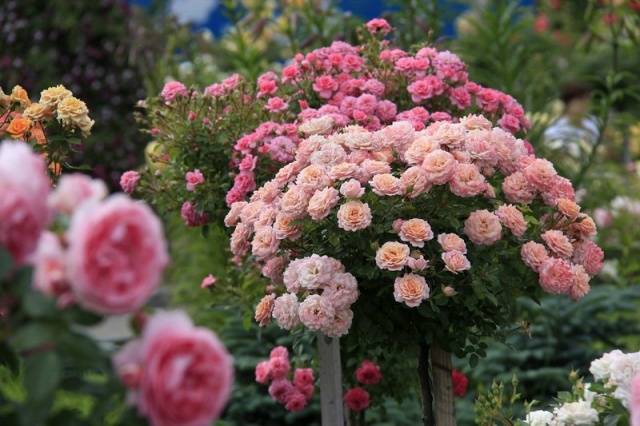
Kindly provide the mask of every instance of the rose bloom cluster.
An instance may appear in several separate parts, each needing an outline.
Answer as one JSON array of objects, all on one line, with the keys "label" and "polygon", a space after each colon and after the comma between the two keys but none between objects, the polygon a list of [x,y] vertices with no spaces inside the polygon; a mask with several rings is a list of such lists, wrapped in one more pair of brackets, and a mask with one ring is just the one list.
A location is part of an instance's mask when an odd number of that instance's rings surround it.
[{"label": "rose bloom cluster", "polygon": [[[332,120],[316,121],[314,126],[342,126],[356,124],[375,131],[397,120],[410,121],[416,130],[421,130],[431,122],[447,120],[474,112],[483,114],[512,134],[529,127],[522,106],[512,97],[499,91],[481,86],[469,80],[464,62],[455,54],[429,47],[422,48],[413,55],[376,38],[389,32],[376,30],[380,25],[366,25],[373,36],[363,45],[355,46],[339,41],[305,54],[299,53],[279,74],[269,71],[260,76],[257,81],[256,103],[264,102],[273,120],[284,120],[297,113],[296,123],[300,125],[314,118],[327,117]],[[233,149],[242,155],[242,159],[236,162],[236,176],[254,176],[239,165],[245,162],[250,163],[257,158],[248,148],[259,149],[273,159],[273,144],[265,144],[264,129],[276,125],[270,121],[262,124],[254,131],[241,136]],[[235,184],[226,197],[228,204],[240,200],[247,177]],[[278,139],[278,145],[286,143],[287,147],[296,148],[285,139]],[[370,22],[384,22],[384,28],[392,29],[383,18]],[[290,127],[295,130],[294,124],[281,124]]]},{"label": "rose bloom cluster", "polygon": [[[239,258],[251,254],[254,260],[263,266],[263,273],[277,285],[286,259],[290,261],[282,278],[288,292],[318,288],[327,267],[316,254],[300,259],[294,259],[306,226],[320,226],[335,232],[357,235],[379,225],[373,219],[386,213],[373,211],[371,206],[392,198],[397,210],[412,211],[411,207],[435,193],[454,196],[473,207],[474,200],[493,207],[471,210],[459,229],[433,229],[430,217],[406,216],[392,218],[391,228],[366,234],[378,248],[373,259],[363,260],[395,275],[393,294],[396,301],[414,309],[431,296],[432,286],[427,279],[430,273],[443,271],[458,277],[474,268],[468,257],[468,242],[479,249],[493,246],[506,237],[520,246],[524,262],[539,273],[541,289],[553,294],[568,294],[576,300],[588,292],[590,275],[597,273],[602,265],[602,252],[590,239],[596,231],[592,220],[579,210],[570,181],[557,174],[551,163],[530,153],[524,142],[478,115],[468,115],[455,122],[439,121],[417,132],[410,122],[399,121],[375,131],[352,125],[329,134],[312,134],[301,142],[294,161],[281,168],[273,179],[254,192],[249,202],[234,202],[225,220],[225,225],[235,227],[230,243],[232,253]],[[534,203],[547,211],[539,220],[543,231],[530,226],[523,213]],[[328,319],[334,312],[323,295],[312,295],[314,312]],[[299,314],[304,324],[314,330],[324,330],[325,324]],[[298,273],[299,266],[315,259],[312,270]],[[310,252],[323,248],[306,238]],[[260,305],[271,306],[273,295],[268,295]],[[438,223],[446,207],[434,216]],[[292,324],[279,321],[288,330]],[[355,302],[350,293],[348,303]]]},{"label": "rose bloom cluster", "polygon": [[352,411],[357,412],[363,411],[369,407],[371,402],[371,398],[369,392],[363,387],[377,385],[383,378],[380,368],[377,364],[369,360],[363,360],[355,372],[355,377],[359,385],[348,389],[345,393],[343,398],[346,406]]},{"label": "rose bloom cluster", "polygon": [[89,116],[89,111],[85,103],[73,96],[72,92],[67,89],[61,84],[42,91],[38,102],[32,102],[27,93],[21,86],[15,86],[9,95],[4,94],[0,87],[0,138],[5,134],[16,139],[33,140],[40,144],[47,143],[43,130],[49,120],[56,119],[63,127],[72,131],[78,130],[83,137],[89,136],[94,122]]},{"label": "rose bloom cluster", "polygon": [[295,412],[303,410],[312,398],[315,387],[315,380],[312,368],[298,368],[292,369],[287,348],[279,346],[272,349],[269,359],[260,362],[256,365],[255,372],[255,381],[260,384],[269,385],[268,391],[271,398],[284,406],[288,411]]},{"label": "rose bloom cluster", "polygon": [[[332,257],[313,255],[309,257],[293,260],[287,267],[281,278],[287,291],[278,297],[273,292],[264,296],[256,308],[255,319],[263,327],[273,317],[280,328],[290,330],[300,324],[312,331],[319,331],[330,337],[340,337],[348,332],[353,316],[351,305],[358,299],[358,286],[354,275],[345,272],[343,264]],[[271,250],[266,247],[258,247],[268,239],[277,242],[273,229],[266,227],[256,231],[255,250],[260,256],[260,250]],[[281,259],[276,257],[269,260],[265,266],[265,274],[273,275],[278,272],[271,269],[280,267]],[[263,230],[265,235],[261,236]]]}]

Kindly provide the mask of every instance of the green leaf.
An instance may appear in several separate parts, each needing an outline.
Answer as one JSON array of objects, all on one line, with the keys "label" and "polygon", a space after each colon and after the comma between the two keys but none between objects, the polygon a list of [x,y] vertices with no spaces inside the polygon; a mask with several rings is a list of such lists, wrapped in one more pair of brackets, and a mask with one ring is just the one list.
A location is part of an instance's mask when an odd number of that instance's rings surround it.
[{"label": "green leaf", "polygon": [[11,338],[10,343],[15,350],[19,352],[31,349],[41,345],[46,342],[53,340],[55,333],[55,328],[51,325],[39,322],[31,322],[18,329]]},{"label": "green leaf", "polygon": [[26,313],[31,316],[37,318],[56,316],[57,312],[54,299],[45,296],[41,293],[32,289],[28,290],[23,299],[23,306]]},{"label": "green leaf", "polygon": [[62,367],[61,362],[56,352],[52,351],[47,351],[34,354],[25,359],[25,369],[24,384],[27,391],[27,404],[34,404],[38,405],[44,401],[53,400],[53,395],[60,380]]},{"label": "green leaf", "polygon": [[0,281],[5,279],[11,271],[13,267],[13,259],[10,253],[2,247],[0,247]]}]

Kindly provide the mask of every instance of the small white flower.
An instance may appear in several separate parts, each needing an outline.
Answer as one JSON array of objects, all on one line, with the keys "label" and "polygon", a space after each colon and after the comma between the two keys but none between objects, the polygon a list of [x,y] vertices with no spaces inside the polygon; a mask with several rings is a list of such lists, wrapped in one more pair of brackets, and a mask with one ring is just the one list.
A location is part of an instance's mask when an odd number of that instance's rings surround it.
[{"label": "small white flower", "polygon": [[530,412],[525,419],[525,423],[530,426],[551,426],[553,418],[553,413],[548,411],[540,410]]},{"label": "small white flower", "polygon": [[598,421],[598,413],[595,409],[591,407],[591,403],[584,400],[581,401],[566,403],[554,409],[555,421],[557,425],[576,426],[587,426],[596,424]]}]

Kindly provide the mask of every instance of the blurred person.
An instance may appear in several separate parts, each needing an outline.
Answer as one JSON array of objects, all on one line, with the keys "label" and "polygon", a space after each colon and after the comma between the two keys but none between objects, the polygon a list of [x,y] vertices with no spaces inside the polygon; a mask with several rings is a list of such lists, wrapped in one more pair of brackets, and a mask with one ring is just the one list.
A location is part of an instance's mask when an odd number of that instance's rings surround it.
[{"label": "blurred person", "polygon": [[591,88],[583,83],[574,82],[567,85],[563,88],[561,97],[564,107],[562,115],[556,120],[544,131],[543,142],[546,150],[566,167],[575,170],[598,141],[600,134],[599,126],[596,117],[590,114],[591,104]]}]

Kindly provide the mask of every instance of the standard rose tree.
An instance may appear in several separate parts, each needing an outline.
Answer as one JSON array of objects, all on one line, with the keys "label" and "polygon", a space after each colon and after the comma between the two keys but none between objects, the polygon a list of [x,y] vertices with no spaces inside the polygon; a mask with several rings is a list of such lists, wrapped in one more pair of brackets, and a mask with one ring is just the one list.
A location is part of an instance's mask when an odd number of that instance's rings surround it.
[{"label": "standard rose tree", "polygon": [[[101,315],[132,314],[137,318],[145,317],[140,310],[158,287],[168,260],[167,247],[160,221],[146,205],[121,194],[108,196],[104,183],[80,174],[63,175],[55,189],[51,188],[43,157],[36,154],[23,142],[4,141],[0,145],[0,266],[2,327],[9,339],[2,343],[2,366],[17,374],[19,364],[24,366],[25,399],[6,407],[0,417],[2,423],[42,424],[52,415],[51,406],[57,390],[74,390],[80,386],[94,398],[93,409],[96,413],[114,410],[114,402],[125,403],[120,381],[131,391],[128,401],[137,406],[139,413],[156,426],[205,425],[218,418],[229,397],[233,378],[232,360],[223,345],[211,331],[193,326],[185,314],[178,312],[160,312],[141,325],[143,336],[128,343],[113,360],[119,381],[111,368],[111,350],[104,346],[118,346],[118,342],[97,342],[78,326],[93,325],[102,319]],[[119,421],[127,424],[136,413],[121,410]],[[99,375],[99,380],[87,378],[88,373]]]}]

